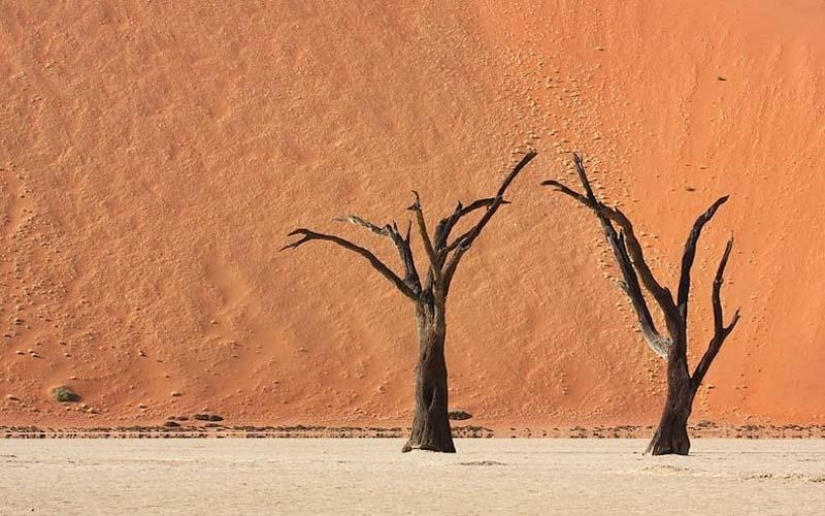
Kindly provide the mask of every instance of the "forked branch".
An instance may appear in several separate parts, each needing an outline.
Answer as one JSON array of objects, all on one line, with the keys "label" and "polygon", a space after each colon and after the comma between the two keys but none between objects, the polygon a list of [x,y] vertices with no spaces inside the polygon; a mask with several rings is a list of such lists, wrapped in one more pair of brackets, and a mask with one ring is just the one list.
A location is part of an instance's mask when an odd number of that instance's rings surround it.
[{"label": "forked branch", "polygon": [[[474,227],[469,230],[455,239],[454,239],[452,243],[447,244],[443,249],[445,255],[454,250],[461,244],[465,242],[469,238],[471,234],[475,229]],[[500,205],[510,204],[510,202],[505,200],[500,201]]]},{"label": "forked branch", "polygon": [[[685,245],[677,299],[679,304],[674,304],[670,291],[660,285],[653,275],[645,260],[641,245],[635,235],[632,224],[620,209],[608,206],[596,198],[579,155],[574,153],[574,160],[579,178],[585,190],[584,195],[555,180],[547,180],[542,183],[574,199],[594,212],[599,220],[621,270],[623,279],[620,285],[630,299],[636,313],[641,330],[649,346],[660,356],[667,357],[676,342],[685,344],[691,269],[695,259],[696,246],[704,226],[712,219],[719,207],[727,201],[728,196],[723,196],[713,203],[695,222]],[[738,310],[729,326],[724,326],[720,296],[724,272],[732,247],[732,239],[728,244],[719,266],[713,288],[713,302],[715,325],[715,334],[707,351],[694,372],[697,387],[724,341],[739,320]],[[651,293],[664,314],[671,338],[665,338],[656,330],[641,288],[641,283]],[[678,349],[673,352],[685,353],[685,349]],[[613,223],[622,228],[618,233]]]},{"label": "forked branch", "polygon": [[715,275],[712,292],[712,302],[714,318],[714,335],[707,349],[692,375],[691,381],[694,391],[700,386],[709,368],[729,334],[733,331],[740,318],[740,311],[737,309],[730,323],[725,327],[721,297],[721,290],[724,280],[724,273],[733,245],[733,238],[729,239]]},{"label": "forked branch", "polygon": [[595,212],[603,225],[614,221],[623,231],[626,248],[641,281],[657,302],[666,315],[675,315],[676,311],[671,293],[656,280],[645,259],[643,249],[636,236],[632,223],[620,209],[608,206],[597,199],[591,187],[581,158],[578,154],[574,154],[574,163],[580,180],[585,188],[586,196],[575,191],[557,181],[551,180],[544,181],[541,185],[552,186],[557,190],[575,199]]},{"label": "forked branch", "polygon": [[[334,221],[346,222],[363,228],[375,234],[389,238],[397,249],[405,269],[405,276],[403,280],[369,250],[338,236],[316,232],[305,228],[296,229],[288,235],[302,237],[281,250],[294,249],[313,239],[329,241],[356,253],[367,259],[376,270],[389,280],[405,295],[417,303],[427,303],[439,297],[444,298],[461,257],[469,248],[501,205],[506,203],[503,197],[510,184],[524,168],[536,155],[536,151],[530,151],[524,156],[503,181],[495,197],[477,200],[465,207],[459,202],[452,214],[440,221],[432,238],[428,229],[418,193],[414,191],[415,201],[408,209],[415,212],[416,223],[429,259],[430,265],[424,287],[416,268],[410,243],[410,223],[405,236],[401,235],[395,222],[380,226],[356,215],[349,215]],[[452,230],[461,219],[471,213],[483,209],[484,213],[478,222],[467,232],[450,245],[448,240]]]},{"label": "forked branch", "polygon": [[410,226],[408,226],[405,237],[402,237],[395,222],[380,227],[356,215],[349,215],[343,218],[332,219],[335,221],[347,222],[364,228],[376,234],[389,238],[393,243],[397,250],[405,268],[405,275],[404,282],[417,296],[421,290],[420,279],[415,265],[413,255],[410,246]]},{"label": "forked branch", "polygon": [[[435,244],[435,249],[443,249],[447,247],[447,241],[454,226],[459,222],[461,218],[471,213],[476,210],[489,207],[495,200],[495,198],[478,199],[465,208],[460,201],[454,211],[450,216],[441,220],[436,227]],[[444,257],[439,257],[443,260]]]},{"label": "forked branch", "polygon": [[505,178],[492,201],[488,205],[486,199],[476,201],[469,206],[486,206],[486,210],[480,219],[471,229],[461,236],[452,244],[448,244],[444,249],[445,259],[448,252],[453,251],[452,255],[448,260],[443,274],[445,290],[448,290],[462,257],[470,248],[502,204],[505,204],[504,194],[512,182],[537,154],[534,149],[525,154]]},{"label": "forked branch", "polygon": [[[660,356],[667,357],[673,341],[664,337],[657,331],[639,282],[639,276],[646,288],[650,291],[665,314],[675,315],[672,298],[668,290],[659,285],[645,261],[642,248],[637,239],[631,222],[619,209],[608,206],[597,199],[590,184],[581,157],[574,153],[574,161],[578,175],[586,193],[584,195],[555,180],[548,180],[541,183],[569,196],[593,211],[599,220],[608,242],[620,267],[623,279],[620,285],[630,299],[638,320],[640,329],[650,348]],[[622,229],[619,233],[613,225],[613,221]]]}]

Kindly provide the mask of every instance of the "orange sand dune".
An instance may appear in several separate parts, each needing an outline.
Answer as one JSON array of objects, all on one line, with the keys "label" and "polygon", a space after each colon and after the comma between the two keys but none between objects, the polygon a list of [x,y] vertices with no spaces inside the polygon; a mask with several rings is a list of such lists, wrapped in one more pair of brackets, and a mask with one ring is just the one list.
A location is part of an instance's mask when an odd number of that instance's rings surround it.
[{"label": "orange sand dune", "polygon": [[[431,225],[460,201],[490,195],[518,155],[532,145],[540,154],[511,188],[512,204],[501,210],[461,266],[450,299],[448,350],[452,405],[491,425],[653,424],[662,405],[663,366],[634,331],[629,305],[608,279],[615,271],[592,215],[537,184],[548,177],[572,181],[569,152],[580,149],[601,192],[635,219],[656,272],[672,286],[691,221],[721,194],[733,194],[701,239],[692,309],[692,357],[702,353],[710,336],[710,281],[727,236],[734,232],[736,245],[723,298],[729,314],[741,306],[743,319],[721,353],[697,399],[694,418],[733,423],[825,423],[825,294],[822,192],[825,180],[825,7],[820,0],[672,2],[624,1],[406,2],[393,7],[355,2],[72,2],[0,2],[0,355],[0,425],[65,426],[155,424],[174,414],[213,410],[232,423],[403,424],[410,418],[416,341],[411,305],[359,258],[321,243],[278,254],[296,225],[338,232],[372,247],[397,267],[390,244],[329,220],[353,212],[378,222],[407,221],[412,188],[419,190]],[[73,386],[86,405],[62,406],[50,398],[50,387]]]}]

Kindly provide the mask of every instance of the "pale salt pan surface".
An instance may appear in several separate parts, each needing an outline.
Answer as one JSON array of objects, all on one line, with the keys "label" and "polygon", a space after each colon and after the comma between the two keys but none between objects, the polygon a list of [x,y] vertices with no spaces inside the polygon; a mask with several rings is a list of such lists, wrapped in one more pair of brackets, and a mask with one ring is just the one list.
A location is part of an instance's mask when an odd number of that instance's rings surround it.
[{"label": "pale salt pan surface", "polygon": [[692,457],[642,457],[645,440],[522,440],[508,439],[458,440],[459,454],[399,453],[403,440],[363,440],[289,439],[263,440],[0,440],[0,514],[424,514],[821,514],[825,513],[825,441],[802,440],[788,441],[694,440]]}]

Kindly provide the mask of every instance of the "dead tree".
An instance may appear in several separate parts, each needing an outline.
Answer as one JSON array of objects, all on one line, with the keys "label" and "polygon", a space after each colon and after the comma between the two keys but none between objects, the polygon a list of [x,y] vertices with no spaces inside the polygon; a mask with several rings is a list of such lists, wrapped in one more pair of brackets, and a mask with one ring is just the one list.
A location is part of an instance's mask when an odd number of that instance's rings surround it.
[{"label": "dead tree", "polygon": [[[641,332],[651,349],[667,361],[667,397],[663,413],[657,430],[646,451],[654,455],[674,454],[687,455],[690,447],[687,425],[696,392],[727,337],[732,332],[740,317],[738,309],[729,324],[725,326],[720,296],[724,273],[733,244],[732,238],[728,241],[715,275],[711,297],[714,319],[714,334],[707,349],[691,375],[687,358],[687,339],[688,305],[691,282],[691,270],[694,260],[697,243],[703,228],[711,219],[719,207],[727,201],[727,196],[719,198],[695,222],[685,245],[682,261],[677,297],[675,302],[670,290],[657,281],[647,263],[631,222],[620,209],[606,205],[595,197],[580,157],[574,153],[574,162],[585,193],[579,193],[554,180],[543,181],[542,185],[552,186],[556,190],[571,197],[594,212],[599,221],[624,278],[618,284],[628,296],[636,314]],[[662,311],[666,332],[663,336],[657,329],[643,293],[642,285]]]},{"label": "dead tree", "polygon": [[[466,206],[459,202],[453,212],[438,223],[432,237],[428,229],[418,193],[413,191],[415,202],[407,209],[413,212],[429,264],[423,284],[416,266],[410,243],[410,223],[403,237],[395,222],[380,227],[353,214],[338,220],[351,223],[391,240],[397,251],[404,268],[403,278],[366,249],[340,237],[300,228],[291,232],[289,236],[302,236],[299,240],[286,246],[281,250],[294,248],[313,240],[329,241],[363,257],[383,276],[414,304],[418,332],[419,350],[415,378],[415,404],[411,435],[402,452],[419,449],[451,453],[455,452],[448,415],[448,393],[447,372],[444,350],[446,334],[446,301],[457,269],[463,257],[501,206],[506,203],[504,194],[514,179],[537,154],[532,151],[527,153],[506,177],[494,197],[477,200]],[[480,218],[469,230],[452,239],[450,234],[463,218],[478,211],[482,213]]]}]

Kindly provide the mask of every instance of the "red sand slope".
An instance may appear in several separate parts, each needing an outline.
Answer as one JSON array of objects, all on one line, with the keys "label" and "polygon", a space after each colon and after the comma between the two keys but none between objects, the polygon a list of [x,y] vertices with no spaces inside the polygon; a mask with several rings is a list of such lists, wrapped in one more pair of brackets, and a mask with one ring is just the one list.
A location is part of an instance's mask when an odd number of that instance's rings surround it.
[{"label": "red sand slope", "polygon": [[[571,150],[583,151],[603,193],[637,220],[659,275],[673,285],[683,241],[695,216],[721,194],[733,194],[701,240],[693,299],[693,357],[702,353],[709,337],[710,279],[729,233],[737,237],[724,299],[729,313],[741,305],[743,319],[716,362],[698,399],[694,417],[728,422],[825,423],[825,261],[823,189],[825,183],[825,6],[821,1],[595,2],[552,1],[421,3],[392,8],[355,2],[125,2],[67,3],[0,1],[0,268],[0,423],[64,426],[158,423],[171,414],[212,409],[235,423],[396,424],[409,419],[416,343],[411,305],[359,259],[322,243],[279,254],[289,229],[299,225],[340,232],[394,258],[388,243],[329,220],[352,211],[377,222],[406,221],[411,188],[419,190],[432,224],[456,203],[491,194],[519,152],[533,145],[541,154],[512,188],[511,205],[502,210],[461,266],[450,302],[448,348],[453,406],[473,413],[479,423],[541,425],[653,423],[662,405],[662,366],[634,332],[628,304],[607,278],[614,270],[592,216],[536,184],[549,177],[566,178]],[[49,388],[69,384],[82,395],[89,411],[52,402]]]}]

